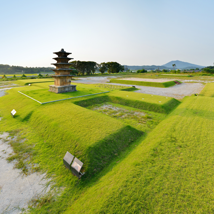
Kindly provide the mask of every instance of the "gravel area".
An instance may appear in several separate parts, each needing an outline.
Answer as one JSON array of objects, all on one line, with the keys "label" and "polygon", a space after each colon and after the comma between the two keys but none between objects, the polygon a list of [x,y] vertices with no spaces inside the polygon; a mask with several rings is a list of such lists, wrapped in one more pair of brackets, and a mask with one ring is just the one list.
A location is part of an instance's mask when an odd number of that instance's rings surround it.
[{"label": "gravel area", "polygon": [[90,84],[94,84],[105,83],[110,79],[114,78],[118,78],[120,76],[109,76],[105,77],[91,77],[79,78],[73,82],[83,83]]},{"label": "gravel area", "polygon": [[[181,99],[186,96],[190,96],[193,94],[197,94],[201,92],[205,85],[201,83],[183,83],[181,84],[166,88],[153,87],[141,86],[136,85],[135,87],[139,89],[140,90],[134,91],[137,93],[141,93],[157,95],[164,96],[172,97],[177,99]],[[124,83],[123,86],[129,86],[130,88],[130,85],[124,85]],[[122,85],[122,84],[113,84],[115,85]],[[110,83],[112,84],[114,83]]]},{"label": "gravel area", "polygon": [[[184,82],[181,84],[166,88],[153,87],[143,86],[134,85],[141,90],[134,91],[137,93],[141,93],[157,95],[164,96],[172,97],[177,99],[181,99],[186,96],[189,96],[193,94],[197,94],[201,92],[205,85],[201,83],[188,83]],[[96,84],[98,83],[107,84],[108,79],[113,78],[113,77],[114,76],[109,76],[107,77],[95,77],[79,78],[81,79],[74,81],[88,84]],[[158,81],[162,81],[166,82],[167,81],[172,81],[172,79],[143,79],[144,80],[153,82]],[[112,85],[118,85],[130,87],[132,85],[113,83],[109,83]],[[143,78],[123,78],[129,80],[137,79],[141,79]],[[119,78],[117,77],[119,76],[115,77],[114,78]]]},{"label": "gravel area", "polygon": [[43,194],[47,193],[50,188],[45,186],[48,181],[45,178],[45,174],[33,173],[27,176],[20,173],[23,172],[19,169],[14,168],[15,163],[13,162],[8,163],[6,159],[10,153],[13,153],[13,149],[11,147],[7,142],[8,138],[8,133],[4,133],[0,135],[0,214],[17,214],[22,212],[23,210],[28,208],[28,203],[34,198],[39,197]]}]

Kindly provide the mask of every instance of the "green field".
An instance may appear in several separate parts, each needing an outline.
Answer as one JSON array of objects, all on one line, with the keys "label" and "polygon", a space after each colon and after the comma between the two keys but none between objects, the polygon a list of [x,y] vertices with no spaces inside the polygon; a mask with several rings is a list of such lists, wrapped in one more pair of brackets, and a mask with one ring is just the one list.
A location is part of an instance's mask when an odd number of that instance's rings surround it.
[{"label": "green field", "polygon": [[200,94],[202,96],[214,97],[214,83],[207,83],[205,87],[203,89]]},{"label": "green field", "polygon": [[74,98],[75,97],[88,95],[105,92],[108,92],[103,90],[97,89],[89,88],[82,86],[78,86],[77,89],[77,91],[73,92],[61,93],[59,94],[51,93],[46,89],[38,89],[26,91],[20,91],[27,95],[41,102],[46,102],[58,100],[70,98]]},{"label": "green field", "polygon": [[19,91],[39,101],[40,102],[46,102],[64,99],[94,94],[99,93],[106,92],[108,91],[104,88],[98,88],[94,86],[89,86],[85,84],[75,83],[71,83],[77,85],[77,91],[73,92],[63,93],[56,94],[48,91],[49,89],[49,85],[54,84],[52,80],[50,83],[49,79],[45,79],[47,80],[41,80],[41,82],[38,82],[38,80],[28,80],[23,80],[15,81],[15,83],[26,87],[20,87],[12,90],[14,90]]},{"label": "green field", "polygon": [[[110,93],[79,98],[41,105],[17,92],[21,91],[41,101],[56,99],[56,96],[74,96],[67,94],[54,94],[48,91],[48,87],[51,83],[46,79],[40,82],[33,80],[30,87],[28,80],[15,81],[22,86],[7,91],[6,95],[0,98],[0,132],[9,132],[11,136],[18,136],[17,140],[11,143],[15,152],[10,155],[9,161],[16,160],[16,167],[21,169],[25,175],[36,171],[47,174],[47,177],[51,179],[52,191],[41,198],[32,200],[29,206],[29,213],[158,213],[214,213],[213,195],[214,185],[214,173],[213,169],[214,159],[213,129],[214,109],[213,111],[214,102],[212,90],[214,84],[207,84],[200,96],[185,97],[181,102],[173,98],[132,92],[122,90],[127,88],[110,86]],[[85,175],[79,180],[70,173],[68,169],[64,167],[62,160],[67,150],[84,163],[83,168]],[[79,93],[91,93],[97,91],[104,91],[108,89],[103,85],[89,85],[72,83],[79,87]],[[13,119],[10,114],[11,109],[16,109],[17,113]]]},{"label": "green field", "polygon": [[113,83],[129,84],[132,85],[146,86],[155,87],[161,87],[163,88],[173,86],[176,84],[174,81],[162,82],[148,82],[144,81],[146,82],[140,81],[125,80],[117,79],[111,79],[110,82]]}]

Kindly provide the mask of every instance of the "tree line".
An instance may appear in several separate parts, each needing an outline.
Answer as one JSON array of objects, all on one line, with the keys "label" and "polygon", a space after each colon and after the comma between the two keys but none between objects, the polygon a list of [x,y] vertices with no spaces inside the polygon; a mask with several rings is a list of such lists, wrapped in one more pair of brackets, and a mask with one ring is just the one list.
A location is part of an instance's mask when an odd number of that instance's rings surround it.
[{"label": "tree line", "polygon": [[[106,72],[111,73],[119,73],[120,71],[124,71],[124,66],[123,66],[116,62],[103,62],[99,64],[93,61],[74,61],[70,62],[70,64],[73,69],[71,73],[75,75],[89,75],[93,74],[97,71],[101,72],[102,74]],[[33,67],[13,66],[1,64],[0,64],[0,74],[31,74],[44,72],[45,73],[54,72],[51,70],[55,68],[50,67]]]},{"label": "tree line", "polygon": [[124,66],[121,65],[117,62],[103,62],[99,64],[93,61],[72,61],[71,63],[70,61],[71,67],[72,69],[73,67],[73,73],[75,73],[79,75],[89,75],[93,74],[97,71],[101,72],[102,74],[106,72],[111,73],[118,73],[122,71],[124,71]]},{"label": "tree line", "polygon": [[30,74],[45,72],[52,72],[52,69],[54,68],[48,67],[28,67],[16,66],[12,66],[8,65],[0,64],[0,74],[23,74],[21,73]]}]

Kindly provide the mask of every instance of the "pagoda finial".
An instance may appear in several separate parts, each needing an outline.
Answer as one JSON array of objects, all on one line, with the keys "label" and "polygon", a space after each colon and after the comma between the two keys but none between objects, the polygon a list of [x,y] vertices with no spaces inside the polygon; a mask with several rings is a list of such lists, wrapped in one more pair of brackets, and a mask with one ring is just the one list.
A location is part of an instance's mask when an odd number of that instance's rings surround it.
[{"label": "pagoda finial", "polygon": [[61,52],[65,52],[63,48],[62,47]]}]

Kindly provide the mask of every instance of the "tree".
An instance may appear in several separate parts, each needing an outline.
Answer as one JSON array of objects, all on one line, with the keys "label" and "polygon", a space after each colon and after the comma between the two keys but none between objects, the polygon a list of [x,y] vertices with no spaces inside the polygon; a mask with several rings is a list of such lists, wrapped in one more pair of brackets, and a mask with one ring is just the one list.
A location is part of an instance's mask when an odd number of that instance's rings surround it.
[{"label": "tree", "polygon": [[[70,73],[70,75],[74,76],[78,75],[78,71],[73,67],[70,67],[70,69],[72,69]],[[72,80],[72,77],[71,78]]]},{"label": "tree", "polygon": [[79,75],[85,75],[85,74],[89,75],[93,73],[94,73],[97,68],[97,63],[92,61],[74,61],[70,62],[70,63],[73,68],[75,68]]},{"label": "tree", "polygon": [[85,63],[85,67],[87,75],[89,75],[93,73],[93,75],[98,67],[96,62],[92,61],[86,61]]},{"label": "tree", "polygon": [[99,65],[99,70],[102,74],[106,72],[108,69],[107,63],[103,62],[100,64]]},{"label": "tree", "polygon": [[207,66],[209,67],[205,67],[203,70],[203,72],[208,73],[214,73],[214,66]]},{"label": "tree", "polygon": [[172,64],[173,68],[174,70],[176,66],[176,64]]},{"label": "tree", "polygon": [[[38,78],[42,78],[43,76],[43,75],[39,73],[38,76]],[[23,73],[23,75],[24,75],[24,74]],[[25,77],[26,77],[26,76],[25,75]]]},{"label": "tree", "polygon": [[108,73],[119,73],[120,71],[124,71],[124,66],[123,66],[116,62],[107,62],[106,64],[108,68]]},{"label": "tree", "polygon": [[144,69],[140,69],[142,70],[137,70],[137,73],[146,73],[148,71]]}]

